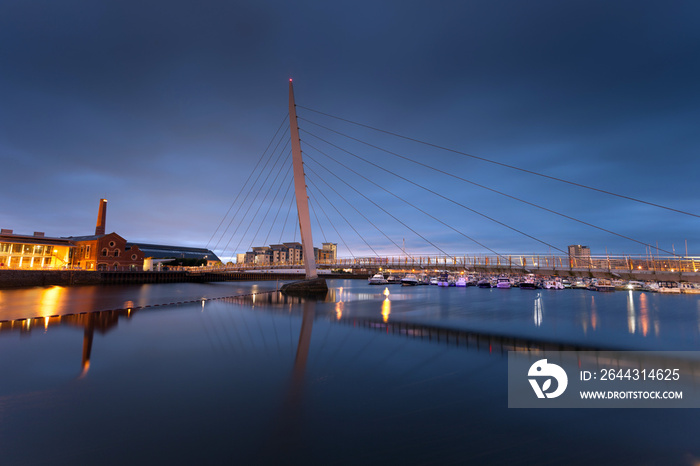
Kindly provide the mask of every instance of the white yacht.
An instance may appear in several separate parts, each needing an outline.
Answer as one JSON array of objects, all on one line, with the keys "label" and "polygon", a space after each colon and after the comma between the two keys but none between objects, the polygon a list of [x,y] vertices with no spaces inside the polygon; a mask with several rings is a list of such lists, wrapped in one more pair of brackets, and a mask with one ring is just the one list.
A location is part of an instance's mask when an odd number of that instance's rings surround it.
[{"label": "white yacht", "polygon": [[403,286],[413,286],[418,285],[419,281],[415,274],[406,274],[401,280],[402,287]]},{"label": "white yacht", "polygon": [[697,284],[688,282],[680,282],[679,286],[681,293],[692,294],[700,294],[700,288]]},{"label": "white yacht", "polygon": [[499,277],[498,276],[496,283],[496,288],[505,289],[509,289],[511,286],[510,279],[503,275]]},{"label": "white yacht", "polygon": [[388,282],[381,273],[377,273],[368,280],[370,285],[379,285],[388,284]]},{"label": "white yacht", "polygon": [[681,293],[681,290],[677,283],[672,281],[661,281],[657,283],[659,286],[657,292],[662,293],[678,294]]},{"label": "white yacht", "polygon": [[615,286],[613,285],[611,280],[606,278],[599,278],[595,284],[593,285],[595,290],[595,291],[604,292],[610,292],[615,291]]}]

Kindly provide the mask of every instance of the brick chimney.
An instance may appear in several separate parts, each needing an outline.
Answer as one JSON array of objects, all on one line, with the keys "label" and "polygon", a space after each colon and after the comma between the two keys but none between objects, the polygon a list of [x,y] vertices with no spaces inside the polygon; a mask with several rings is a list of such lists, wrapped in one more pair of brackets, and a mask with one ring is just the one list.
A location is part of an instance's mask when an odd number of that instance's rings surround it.
[{"label": "brick chimney", "polygon": [[106,226],[106,217],[107,199],[100,199],[99,209],[98,214],[95,232],[95,235],[104,235]]}]

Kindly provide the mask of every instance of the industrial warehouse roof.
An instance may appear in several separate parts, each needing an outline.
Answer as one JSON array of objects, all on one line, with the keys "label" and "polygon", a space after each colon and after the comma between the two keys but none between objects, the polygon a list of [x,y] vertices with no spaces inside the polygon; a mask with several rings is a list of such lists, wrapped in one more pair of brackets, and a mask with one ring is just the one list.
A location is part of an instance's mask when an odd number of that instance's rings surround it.
[{"label": "industrial warehouse roof", "polygon": [[194,248],[177,246],[127,242],[126,247],[136,246],[144,253],[146,257],[159,258],[176,258],[199,259],[204,259],[205,257],[209,260],[219,261],[220,260],[211,250],[204,248]]},{"label": "industrial warehouse roof", "polygon": [[0,242],[11,243],[19,243],[39,245],[48,245],[57,246],[76,247],[70,242],[72,241],[63,238],[47,237],[42,234],[26,235],[7,233],[2,233],[0,236]]}]

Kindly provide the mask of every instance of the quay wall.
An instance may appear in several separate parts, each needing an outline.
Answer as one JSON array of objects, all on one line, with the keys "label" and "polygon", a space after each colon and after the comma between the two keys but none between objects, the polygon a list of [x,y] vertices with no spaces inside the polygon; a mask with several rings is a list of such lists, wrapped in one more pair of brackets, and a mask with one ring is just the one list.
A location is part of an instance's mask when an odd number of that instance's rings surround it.
[{"label": "quay wall", "polygon": [[[189,271],[95,271],[73,270],[0,270],[0,289],[43,286],[101,285],[140,284],[155,283],[182,283],[187,282],[200,283],[220,281],[270,281],[277,280],[282,281],[303,279],[304,275],[290,273],[286,274],[235,272],[217,272],[209,271],[205,272]],[[366,279],[368,275],[324,275],[325,278],[361,278]]]},{"label": "quay wall", "polygon": [[76,270],[43,270],[39,271],[29,270],[0,270],[0,288],[11,288],[60,285],[58,286],[83,285],[95,285],[101,283],[101,272]]}]

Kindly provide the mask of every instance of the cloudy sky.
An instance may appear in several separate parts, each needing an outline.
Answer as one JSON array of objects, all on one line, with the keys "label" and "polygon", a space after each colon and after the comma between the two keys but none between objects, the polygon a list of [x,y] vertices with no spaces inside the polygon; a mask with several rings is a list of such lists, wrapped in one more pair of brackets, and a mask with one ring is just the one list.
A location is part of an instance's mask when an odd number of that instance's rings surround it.
[{"label": "cloudy sky", "polygon": [[[5,0],[0,3],[0,188],[0,226],[21,233],[44,231],[49,237],[92,234],[100,197],[109,199],[107,228],[132,241],[214,248],[223,257],[250,247],[299,237],[284,221],[289,199],[283,197],[288,149],[278,146],[279,164],[263,168],[268,146],[288,111],[288,79],[293,76],[304,153],[309,155],[307,174],[318,221],[314,220],[314,242],[337,241],[343,256],[380,253],[397,254],[397,244],[415,253],[541,252],[583,243],[597,253],[645,253],[647,244],[666,250],[700,255],[700,157],[700,4],[694,1],[366,1],[344,2],[302,1],[41,1]],[[680,210],[693,216],[593,191],[463,155],[469,155]],[[323,113],[461,152],[449,152],[329,117]],[[264,173],[246,201],[245,182],[256,168]],[[362,143],[368,143],[420,163],[411,162]],[[486,187],[480,187],[433,170],[435,168]],[[348,171],[326,156],[346,164],[366,178]],[[351,186],[388,212],[378,209]]]}]

